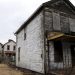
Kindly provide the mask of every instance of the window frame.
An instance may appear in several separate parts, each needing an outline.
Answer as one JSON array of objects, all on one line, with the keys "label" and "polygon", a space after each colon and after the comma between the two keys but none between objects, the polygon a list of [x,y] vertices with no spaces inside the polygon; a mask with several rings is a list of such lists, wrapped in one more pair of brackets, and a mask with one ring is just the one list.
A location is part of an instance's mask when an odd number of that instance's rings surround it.
[{"label": "window frame", "polygon": [[7,45],[7,50],[10,50],[10,45]]}]

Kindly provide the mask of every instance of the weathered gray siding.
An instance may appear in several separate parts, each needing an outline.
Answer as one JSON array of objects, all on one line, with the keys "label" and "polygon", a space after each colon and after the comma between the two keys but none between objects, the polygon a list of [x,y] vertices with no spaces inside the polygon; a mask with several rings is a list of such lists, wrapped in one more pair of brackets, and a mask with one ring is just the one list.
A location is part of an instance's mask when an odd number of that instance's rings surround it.
[{"label": "weathered gray siding", "polygon": [[68,42],[64,42],[62,43],[63,45],[63,58],[64,62],[62,63],[64,63],[64,67],[66,67],[67,68],[72,66],[71,53],[71,45],[74,45],[72,43]]},{"label": "weathered gray siding", "polygon": [[49,61],[50,65],[50,69],[59,69],[63,68],[63,62],[59,62],[59,63],[54,62],[54,45],[53,41],[50,41],[49,44],[49,56],[50,60],[49,58],[50,62]]},{"label": "weathered gray siding", "polygon": [[53,30],[53,26],[52,23],[53,25],[52,14],[51,12],[45,12],[44,16],[45,14],[44,19],[45,23],[44,21],[45,25],[45,30],[52,31]]},{"label": "weathered gray siding", "polygon": [[60,21],[60,17],[59,13],[57,13],[53,12],[53,29],[59,31],[61,30]]},{"label": "weathered gray siding", "polygon": [[61,62],[57,62],[59,63],[54,62],[54,45],[53,41],[50,41],[49,44],[49,56],[50,60],[49,58],[50,62],[49,61],[50,65],[50,69],[61,69],[65,68],[72,67],[72,63],[71,50],[71,46],[74,45],[75,45],[74,43],[70,42],[62,42],[63,56],[63,61]]},{"label": "weathered gray siding", "polygon": [[75,32],[75,19],[69,18],[70,27],[70,31],[73,32]]},{"label": "weathered gray siding", "polygon": [[[44,33],[42,24],[43,20],[43,12],[42,12],[36,16],[35,19],[34,19],[28,24],[26,28],[21,31],[17,36],[17,44],[16,59],[16,65],[20,67],[32,70],[37,72],[44,73],[44,56],[43,58],[44,52]],[[20,60],[18,63],[18,50],[19,46],[21,48],[20,53]],[[24,31],[26,34],[26,38],[24,41]]]},{"label": "weathered gray siding", "polygon": [[45,30],[50,31],[58,31],[66,33],[70,34],[68,33],[73,32],[75,32],[75,24],[74,26],[75,22],[75,20],[74,22],[75,18],[71,16],[67,13],[66,13],[59,11],[54,11],[54,9],[46,8],[45,9],[45,13],[44,17],[45,25]]},{"label": "weathered gray siding", "polygon": [[69,23],[69,18],[64,16],[60,15],[60,21],[61,19],[60,23],[61,27],[61,31],[65,33],[69,33],[70,29],[69,26],[70,28]]}]

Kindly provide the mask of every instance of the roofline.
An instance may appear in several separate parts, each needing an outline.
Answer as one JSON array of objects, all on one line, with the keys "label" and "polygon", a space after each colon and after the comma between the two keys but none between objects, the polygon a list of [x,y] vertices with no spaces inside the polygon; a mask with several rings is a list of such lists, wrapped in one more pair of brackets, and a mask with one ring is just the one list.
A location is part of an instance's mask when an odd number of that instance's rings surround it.
[{"label": "roofline", "polygon": [[3,46],[3,44],[1,42],[0,44]]},{"label": "roofline", "polygon": [[16,34],[18,34],[23,28],[27,26],[27,24],[29,24],[38,14],[39,13],[41,12],[43,8],[43,4],[38,8],[37,8],[35,12],[26,20],[23,24],[15,33]]},{"label": "roofline", "polygon": [[[3,45],[4,47],[7,43],[11,42],[9,41],[7,42]],[[12,41],[16,44],[17,43],[13,40],[10,41]]]},{"label": "roofline", "polygon": [[[75,6],[69,1],[71,0],[62,0],[63,1],[69,5],[72,9],[73,10],[75,11]],[[60,0],[51,0],[51,3],[51,4],[55,2],[60,1]],[[47,3],[50,2],[50,1],[46,2],[44,4],[45,7]]]},{"label": "roofline", "polygon": [[75,6],[69,1],[71,0],[63,0],[68,3],[73,10],[75,11]]},{"label": "roofline", "polygon": [[[57,1],[60,1],[58,0],[52,0],[44,3],[31,15],[24,23],[15,33],[16,34],[17,34],[25,27],[37,16],[39,12],[41,12],[44,7],[46,4],[46,3],[50,2],[53,3]],[[68,0],[62,0],[65,2],[69,5],[71,6],[69,7],[73,8],[71,9],[75,11],[75,6]],[[72,10],[72,12],[73,12],[73,11]]]}]

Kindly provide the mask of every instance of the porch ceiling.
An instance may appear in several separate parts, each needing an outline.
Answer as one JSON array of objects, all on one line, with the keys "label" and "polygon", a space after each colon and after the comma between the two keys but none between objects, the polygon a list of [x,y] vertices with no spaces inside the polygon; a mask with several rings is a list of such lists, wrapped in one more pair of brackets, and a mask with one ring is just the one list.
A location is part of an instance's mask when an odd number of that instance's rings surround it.
[{"label": "porch ceiling", "polygon": [[67,41],[75,41],[75,36],[69,35],[63,34],[65,33],[57,32],[52,32],[48,33],[48,38],[47,36],[48,40],[53,40],[60,41],[58,40]]}]

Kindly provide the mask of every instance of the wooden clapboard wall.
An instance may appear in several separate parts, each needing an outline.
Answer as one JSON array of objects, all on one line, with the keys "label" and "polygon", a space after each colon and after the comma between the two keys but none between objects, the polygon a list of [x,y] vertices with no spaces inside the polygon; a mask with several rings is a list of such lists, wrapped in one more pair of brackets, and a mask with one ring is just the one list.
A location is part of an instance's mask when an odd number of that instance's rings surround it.
[{"label": "wooden clapboard wall", "polygon": [[70,31],[73,32],[75,32],[75,19],[69,18],[70,27]]},{"label": "wooden clapboard wall", "polygon": [[75,13],[74,12],[67,3],[62,0],[58,0],[57,2],[50,4],[51,3],[46,4],[46,6],[44,10],[44,18],[45,30],[50,31],[58,31],[66,33],[68,33],[68,34],[72,32],[75,32]]},{"label": "wooden clapboard wall", "polygon": [[45,23],[45,30],[52,31],[53,31],[53,25],[52,27],[53,23],[52,25],[53,21],[52,18],[52,12],[45,12],[45,21],[44,19]]},{"label": "wooden clapboard wall", "polygon": [[54,13],[53,11],[53,29],[56,30],[60,31],[61,30],[60,21],[60,15],[58,13]]},{"label": "wooden clapboard wall", "polygon": [[[45,11],[45,19],[44,17],[45,21],[45,30],[50,31],[57,31],[61,32],[68,33],[68,34],[72,32],[75,32],[75,19],[69,16],[68,17],[66,12],[64,16],[64,13],[61,14],[61,12],[55,12],[51,11],[53,12],[49,11]],[[49,8],[49,10],[50,10],[50,9]]]}]

